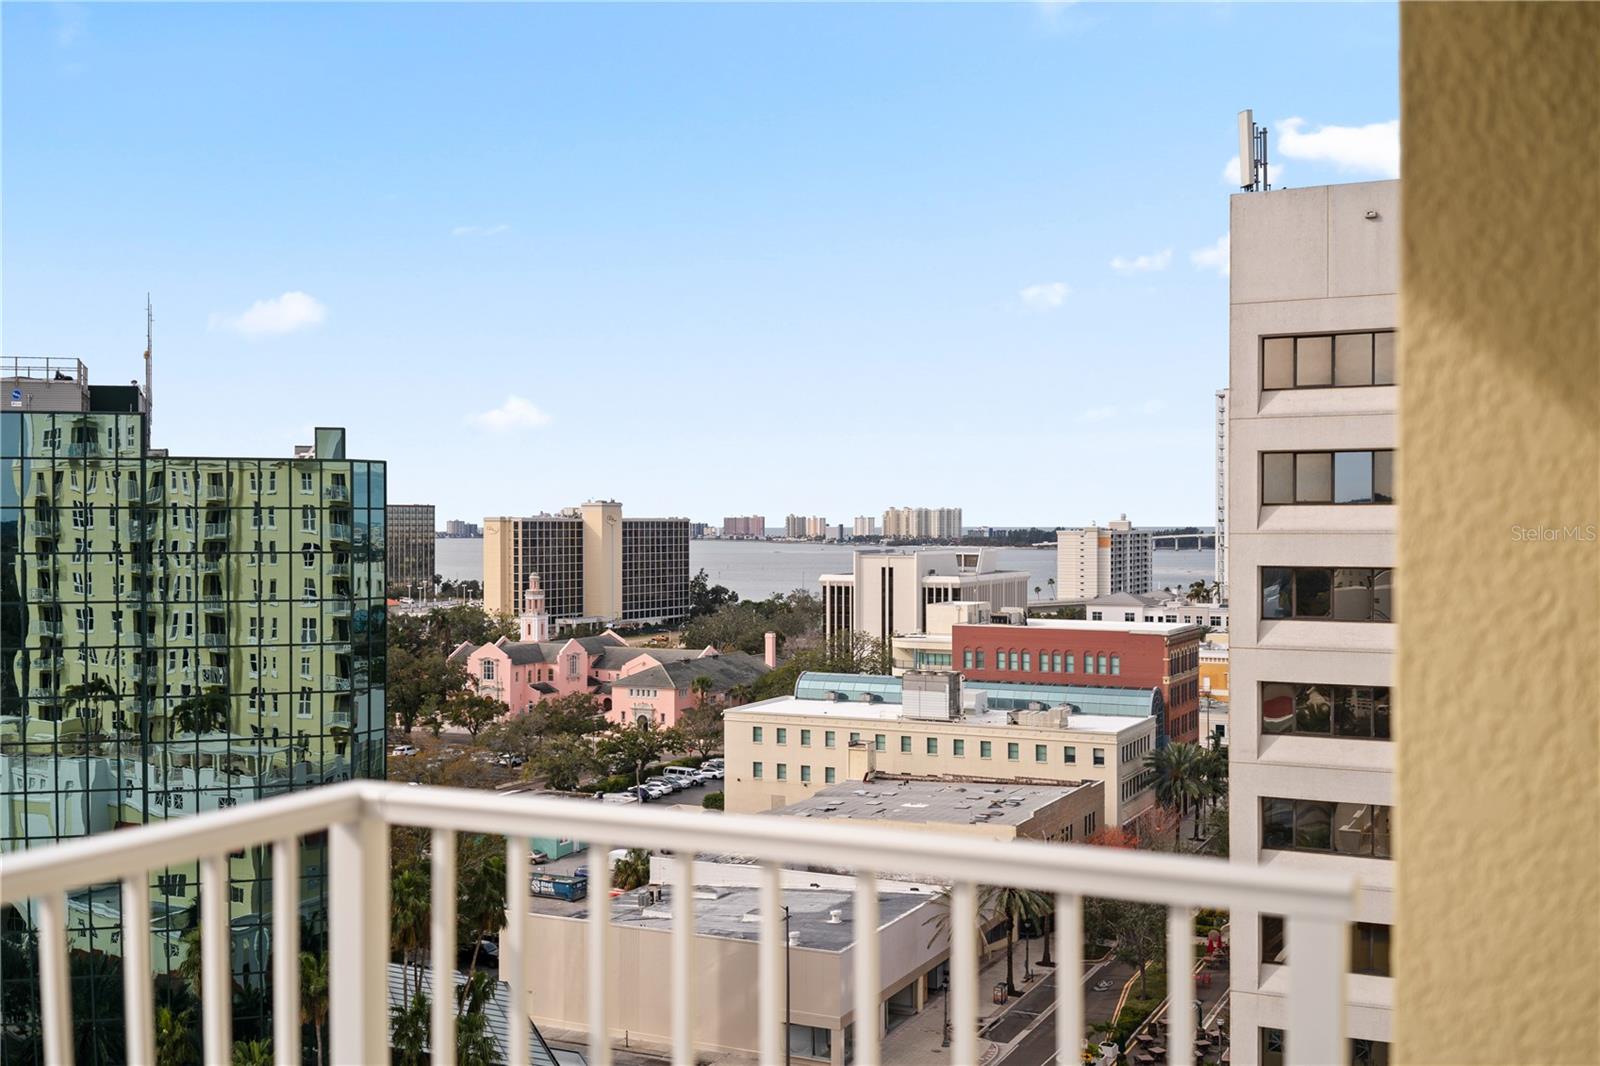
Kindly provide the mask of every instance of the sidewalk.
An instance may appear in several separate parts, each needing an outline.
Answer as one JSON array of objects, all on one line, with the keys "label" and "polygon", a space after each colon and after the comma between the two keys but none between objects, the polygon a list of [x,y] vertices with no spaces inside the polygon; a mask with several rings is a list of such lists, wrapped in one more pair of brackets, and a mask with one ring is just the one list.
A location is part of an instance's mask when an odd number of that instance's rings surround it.
[{"label": "sidewalk", "polygon": [[[932,1062],[950,1062],[953,1049],[942,1046],[945,1011],[944,997],[947,993],[941,992],[929,997],[921,1013],[910,1017],[882,1039],[881,1066],[920,1066]],[[987,965],[980,967],[979,980],[980,999],[979,1006],[980,1027],[1005,1012],[1007,1008],[990,1002],[989,991],[1005,978],[1005,954],[1000,950]],[[997,1053],[1000,1044],[979,1038],[980,1061],[989,1062]],[[1017,1006],[1023,997],[1011,1000],[1007,1006]]]}]

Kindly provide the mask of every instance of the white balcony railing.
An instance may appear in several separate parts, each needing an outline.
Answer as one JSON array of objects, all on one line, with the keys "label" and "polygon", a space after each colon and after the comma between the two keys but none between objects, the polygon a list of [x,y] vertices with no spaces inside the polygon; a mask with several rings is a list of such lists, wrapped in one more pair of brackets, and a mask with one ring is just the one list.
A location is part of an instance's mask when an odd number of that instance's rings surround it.
[{"label": "white balcony railing", "polygon": [[[558,835],[588,841],[587,966],[589,1063],[610,1066],[608,952],[612,846],[636,846],[673,852],[671,959],[662,994],[671,997],[673,1063],[694,1063],[694,917],[694,855],[737,854],[760,862],[759,1060],[770,1064],[785,1060],[782,865],[812,865],[854,871],[857,929],[878,930],[877,875],[905,875],[951,883],[952,1063],[978,1062],[978,885],[1004,885],[1052,893],[1057,903],[1057,1063],[1078,1063],[1084,1020],[1081,977],[1083,897],[1116,898],[1168,907],[1168,965],[1170,1019],[1194,1015],[1193,907],[1241,908],[1284,915],[1295,954],[1288,999],[1291,1062],[1343,1062],[1343,977],[1356,889],[1351,877],[1235,866],[1213,859],[1028,841],[995,841],[750,815],[716,816],[565,799],[353,781],[125,832],[111,833],[0,857],[0,904],[36,900],[45,1060],[70,1066],[72,1046],[65,892],[120,879],[124,917],[149,915],[149,871],[188,862],[200,863],[202,1036],[204,1062],[228,1060],[232,1043],[228,854],[246,846],[272,844],[273,914],[298,913],[300,837],[328,831],[331,1061],[343,1064],[388,1061],[389,828],[400,824],[432,829],[431,955],[433,988],[454,984],[457,831],[507,836],[507,921],[500,948],[512,1012],[527,1012],[528,837]],[[298,921],[272,923],[273,1044],[280,1063],[295,1062],[300,1042]],[[149,929],[123,929],[126,1044],[129,1061],[154,1061]],[[855,1016],[877,1017],[881,998],[878,940],[869,934],[853,950]],[[453,1064],[455,1010],[449,996],[433,1002],[431,1043],[437,1064]],[[1168,1032],[1168,1062],[1191,1063],[1194,1030],[1175,1023]],[[880,1062],[880,1034],[875,1026],[857,1026],[855,1057],[864,1066]],[[511,1025],[507,1061],[528,1062],[529,1027]]]}]

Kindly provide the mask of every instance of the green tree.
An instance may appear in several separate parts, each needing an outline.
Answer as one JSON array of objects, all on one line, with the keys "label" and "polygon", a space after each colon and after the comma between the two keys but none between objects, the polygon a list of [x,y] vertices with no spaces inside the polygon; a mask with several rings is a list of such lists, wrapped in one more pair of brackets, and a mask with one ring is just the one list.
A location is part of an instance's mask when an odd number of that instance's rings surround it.
[{"label": "green tree", "polygon": [[490,725],[507,712],[506,706],[499,700],[470,691],[461,691],[453,695],[445,705],[443,718],[448,724],[464,729],[475,739]]},{"label": "green tree", "polygon": [[1201,751],[1197,745],[1190,743],[1171,743],[1145,756],[1145,766],[1155,772],[1154,787],[1156,801],[1164,807],[1176,811],[1180,816],[1174,823],[1174,845],[1176,846],[1181,830],[1181,816],[1188,808],[1190,802],[1198,799],[1205,789],[1201,761]]},{"label": "green tree", "polygon": [[402,1003],[410,1003],[414,991],[421,992],[421,958],[430,941],[429,915],[431,908],[430,865],[421,862],[401,868],[391,881],[390,932],[391,948],[400,953],[405,968],[402,973]]},{"label": "green tree", "polygon": [[1207,602],[1210,594],[1210,586],[1205,580],[1195,580],[1187,589],[1186,597],[1189,603],[1200,603]]},{"label": "green tree", "polygon": [[487,972],[473,971],[460,987],[458,994],[458,1016],[456,1028],[457,1053],[456,1058],[458,1066],[496,1066],[499,1062],[499,1051],[488,1025],[487,1003],[497,994],[497,984],[493,976]]},{"label": "green tree", "polygon": [[1045,918],[1053,912],[1053,903],[1047,894],[1036,891],[1000,886],[985,886],[979,894],[979,910],[982,917],[1004,921],[1006,928],[1007,996],[1018,995],[1014,980],[1013,956],[1018,930],[1022,923]]},{"label": "green tree", "polygon": [[545,741],[528,764],[528,773],[534,777],[542,778],[547,788],[558,791],[575,791],[586,777],[596,769],[597,763],[592,742],[583,736],[558,734]]},{"label": "green tree", "polygon": [[685,749],[702,757],[708,757],[721,749],[723,738],[723,708],[709,703],[702,703],[681,713],[676,728],[681,735]]},{"label": "green tree", "polygon": [[739,602],[739,595],[724,586],[711,584],[705,568],[700,568],[690,581],[691,619],[699,618],[716,612]]},{"label": "green tree", "polygon": [[450,661],[445,653],[431,646],[413,650],[403,645],[391,648],[388,654],[386,698],[399,728],[408,736],[417,724],[441,718],[450,699],[466,690],[468,677],[460,661]]},{"label": "green tree", "polygon": [[690,691],[697,705],[706,703],[715,684],[709,676],[699,675],[690,682]]},{"label": "green tree", "polygon": [[329,1012],[329,1000],[328,965],[326,953],[302,951],[299,958],[301,979],[301,1024],[313,1027],[314,1045],[317,1066],[324,1066],[325,1058],[323,1035]]},{"label": "green tree", "polygon": [[462,839],[458,856],[458,885],[457,902],[458,936],[473,943],[468,972],[476,971],[481,941],[499,930],[504,923],[506,904],[506,858],[503,838],[472,835]]},{"label": "green tree", "polygon": [[220,688],[210,688],[201,693],[190,696],[180,701],[172,707],[172,720],[174,729],[180,733],[198,734],[227,730],[229,720],[227,694]]},{"label": "green tree", "polygon": [[629,850],[625,856],[616,860],[613,869],[613,887],[622,891],[626,891],[641,887],[649,883],[650,877],[650,864],[648,851],[636,848]]},{"label": "green tree", "polygon": [[198,1028],[195,1023],[192,1007],[179,1010],[164,1005],[156,1007],[154,1018],[154,1047],[157,1066],[194,1066],[199,1060],[199,1053],[195,1038]]},{"label": "green tree", "polygon": [[602,736],[597,746],[597,753],[610,773],[632,773],[636,787],[642,779],[644,769],[659,758],[666,747],[666,742],[677,736],[674,730],[657,730],[644,723],[614,726]]},{"label": "green tree", "polygon": [[391,1006],[391,1037],[392,1061],[400,1066],[421,1066],[428,1060],[423,1048],[428,1038],[430,1027],[429,997],[425,991],[420,991],[409,1001]]},{"label": "green tree", "polygon": [[232,1051],[232,1066],[274,1066],[275,1059],[272,1052],[270,1039],[244,1040],[235,1041]]}]

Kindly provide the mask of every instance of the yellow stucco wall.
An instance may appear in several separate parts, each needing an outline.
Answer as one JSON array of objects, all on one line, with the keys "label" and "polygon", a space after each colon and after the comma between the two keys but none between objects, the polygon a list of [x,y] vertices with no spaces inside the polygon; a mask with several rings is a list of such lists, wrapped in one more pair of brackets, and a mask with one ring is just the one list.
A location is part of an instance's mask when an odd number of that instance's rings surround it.
[{"label": "yellow stucco wall", "polygon": [[1600,547],[1590,534],[1600,522],[1600,5],[1411,4],[1402,6],[1403,223],[1398,685],[1396,711],[1398,748],[1397,1061],[1408,1063],[1600,1063]]}]

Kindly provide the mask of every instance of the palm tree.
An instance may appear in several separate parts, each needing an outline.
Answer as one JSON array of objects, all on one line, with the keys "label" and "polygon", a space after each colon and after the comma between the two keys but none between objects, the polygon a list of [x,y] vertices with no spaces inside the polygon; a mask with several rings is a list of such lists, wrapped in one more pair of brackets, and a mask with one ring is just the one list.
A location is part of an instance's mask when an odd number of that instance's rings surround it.
[{"label": "palm tree", "polygon": [[262,1040],[236,1041],[233,1046],[232,1059],[232,1066],[273,1066],[275,1061],[271,1048],[271,1040]]},{"label": "palm tree", "polygon": [[1174,825],[1174,848],[1178,846],[1181,833],[1181,817],[1191,800],[1197,800],[1204,789],[1201,761],[1201,749],[1193,743],[1172,743],[1146,756],[1145,766],[1156,773],[1154,785],[1156,799],[1159,804],[1180,814]]},{"label": "palm tree", "polygon": [[985,886],[979,894],[979,913],[991,919],[999,918],[1005,921],[1007,926],[1006,955],[1007,967],[1006,988],[1008,997],[1019,994],[1014,982],[1013,954],[1019,927],[1023,922],[1041,918],[1053,910],[1049,896],[1037,891],[998,886]]},{"label": "palm tree", "polygon": [[468,842],[463,850],[466,854],[458,869],[458,899],[457,903],[459,934],[472,940],[473,947],[468,973],[475,971],[482,940],[500,928],[504,922],[506,905],[505,855],[503,849],[484,850],[483,838],[476,838],[476,842]]},{"label": "palm tree", "polygon": [[1053,576],[1047,579],[1046,583],[1049,588],[1051,598],[1054,599],[1054,595],[1056,583],[1056,580]]},{"label": "palm tree", "polygon": [[428,1038],[430,1026],[428,993],[419,990],[409,1004],[395,1004],[391,1009],[391,1037],[392,1061],[403,1066],[421,1066],[424,1060],[423,1047]]},{"label": "palm tree", "polygon": [[696,676],[691,682],[690,689],[695,701],[696,705],[703,705],[714,684],[711,678],[704,675]]},{"label": "palm tree", "polygon": [[457,1050],[456,1059],[458,1066],[494,1066],[499,1060],[499,1051],[488,1028],[486,1005],[496,994],[497,985],[492,975],[474,971],[459,989],[460,1015],[457,1026]]},{"label": "palm tree", "polygon": [[649,855],[645,850],[636,848],[628,851],[624,857],[616,861],[613,870],[613,883],[615,888],[625,891],[640,887],[649,883],[650,873]]},{"label": "palm tree", "polygon": [[154,1024],[154,1047],[157,1066],[190,1066],[199,1060],[194,1041],[195,1027],[192,1009],[174,1010],[167,1006],[158,1006],[155,1011]]},{"label": "palm tree", "polygon": [[419,955],[429,941],[430,883],[427,866],[419,863],[405,868],[392,880],[391,923],[391,946],[399,951],[408,969],[402,973],[402,1004],[410,1004],[413,981],[419,996],[421,992]]},{"label": "palm tree", "polygon": [[1037,585],[1033,589],[1033,593],[1035,598],[1040,598],[1042,593],[1042,587]]},{"label": "palm tree", "polygon": [[317,1066],[324,1066],[323,1030],[328,1018],[329,1008],[328,964],[326,953],[302,952],[300,956],[301,990],[301,1023],[313,1026]]}]

